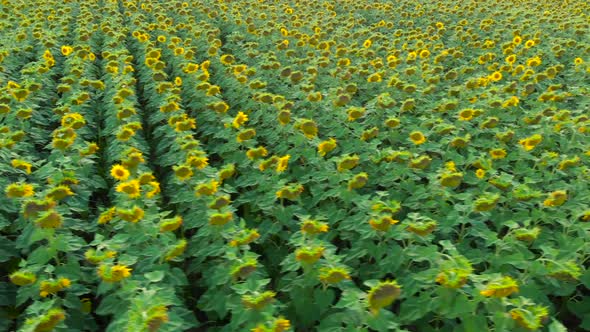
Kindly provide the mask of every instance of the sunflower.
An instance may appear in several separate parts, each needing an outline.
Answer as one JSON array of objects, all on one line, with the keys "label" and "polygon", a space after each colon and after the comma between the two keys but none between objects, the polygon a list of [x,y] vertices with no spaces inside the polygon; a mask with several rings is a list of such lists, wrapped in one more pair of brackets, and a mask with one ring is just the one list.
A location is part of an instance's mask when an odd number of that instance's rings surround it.
[{"label": "sunflower", "polygon": [[145,312],[145,319],[143,323],[144,328],[143,326],[142,330],[155,331],[159,330],[160,326],[165,323],[169,321],[168,310],[166,306],[162,305],[156,305]]},{"label": "sunflower", "polygon": [[61,47],[61,53],[65,56],[67,57],[68,56],[73,52],[73,48],[71,46],[67,46],[65,45]]},{"label": "sunflower", "polygon": [[353,155],[351,156],[345,156],[341,158],[337,165],[337,168],[338,172],[342,172],[346,170],[350,170],[354,168],[359,164],[360,159],[357,155]]},{"label": "sunflower", "polygon": [[219,94],[220,94],[221,91],[219,86],[215,85],[210,85],[208,89],[207,90],[206,95],[209,96],[215,96]]},{"label": "sunflower", "polygon": [[190,74],[194,73],[199,69],[199,65],[194,63],[189,63],[187,64],[186,64],[183,70],[185,73]]},{"label": "sunflower", "polygon": [[519,104],[520,100],[518,97],[514,96],[511,97],[502,103],[502,107],[506,108],[511,107],[517,106]]},{"label": "sunflower", "polygon": [[116,213],[116,211],[115,207],[111,207],[111,208],[104,211],[100,214],[98,220],[98,224],[105,224],[111,221],[114,217]]},{"label": "sunflower", "polygon": [[75,195],[74,194],[68,186],[64,185],[59,185],[54,188],[53,188],[47,193],[46,198],[57,201],[61,200],[69,196]]},{"label": "sunflower", "polygon": [[350,65],[351,64],[351,60],[348,58],[342,58],[338,60],[337,65],[337,66],[341,67],[345,67]]},{"label": "sunflower", "polygon": [[214,195],[217,191],[218,190],[219,182],[215,180],[211,180],[210,182],[198,184],[195,188],[195,195],[198,197],[203,195],[208,196]]},{"label": "sunflower", "polygon": [[538,57],[535,57],[531,58],[526,61],[527,66],[531,67],[535,67],[541,65],[542,61],[540,57],[536,56]]},{"label": "sunflower", "polygon": [[235,58],[233,55],[229,54],[224,54],[226,55],[222,55],[220,58],[221,63],[225,65],[230,65],[235,62]]},{"label": "sunflower", "polygon": [[29,90],[25,89],[19,89],[11,91],[11,94],[16,101],[21,102],[22,102],[26,100],[30,92]]},{"label": "sunflower", "polygon": [[539,329],[543,326],[543,322],[547,319],[548,315],[548,308],[543,306],[537,305],[534,305],[523,308],[519,308],[510,310],[510,315],[513,320],[519,325],[528,330],[534,331]]},{"label": "sunflower", "polygon": [[171,219],[167,219],[163,220],[160,224],[160,229],[159,227],[160,232],[171,232],[177,229],[183,224],[183,220],[181,216],[177,216]]},{"label": "sunflower", "polygon": [[184,239],[182,239],[166,253],[164,257],[166,261],[169,261],[183,254],[186,249],[188,242]]},{"label": "sunflower", "polygon": [[55,211],[56,210],[51,209],[51,210],[45,212],[39,215],[39,216],[34,222],[38,227],[46,229],[52,229],[61,226],[63,219],[62,215]]},{"label": "sunflower", "polygon": [[209,216],[209,224],[215,226],[222,226],[233,220],[233,213],[231,212],[227,212],[223,213],[215,213]]},{"label": "sunflower", "polygon": [[460,185],[463,178],[463,173],[449,170],[449,172],[447,172],[441,175],[440,180],[441,185],[445,187],[456,187]]},{"label": "sunflower", "polygon": [[125,166],[118,164],[116,164],[112,166],[110,173],[111,177],[119,181],[123,181],[127,180],[130,175],[130,173]]},{"label": "sunflower", "polygon": [[46,280],[41,282],[40,287],[40,297],[47,297],[48,295],[55,294],[71,286],[71,281],[67,278],[60,278],[57,280]]},{"label": "sunflower", "polygon": [[236,171],[236,169],[234,164],[229,164],[220,169],[218,175],[220,182],[228,179],[235,175]]},{"label": "sunflower", "polygon": [[25,171],[27,174],[31,174],[31,169],[32,165],[29,163],[23,160],[17,159],[13,159],[11,162],[12,167],[16,169],[20,169]]},{"label": "sunflower", "polygon": [[316,123],[312,120],[308,119],[302,119],[296,126],[296,128],[300,130],[308,139],[311,139],[317,136],[318,132],[318,128]]},{"label": "sunflower", "polygon": [[181,47],[176,47],[178,48],[174,48],[174,55],[178,56],[183,54],[185,53],[185,49]]},{"label": "sunflower", "polygon": [[430,234],[431,233],[435,230],[437,226],[437,222],[433,220],[428,220],[430,221],[422,221],[410,222],[406,228],[407,231],[411,232],[420,236],[425,236]]},{"label": "sunflower", "polygon": [[505,158],[507,154],[506,150],[498,148],[499,149],[493,149],[489,151],[489,153],[492,159],[501,159]]},{"label": "sunflower", "polygon": [[474,116],[474,110],[472,109],[464,109],[460,111],[458,115],[458,119],[461,121],[470,121]]},{"label": "sunflower", "polygon": [[518,45],[522,42],[522,38],[519,36],[515,36],[513,39],[513,44]]},{"label": "sunflower", "polygon": [[562,190],[558,190],[558,191],[551,192],[549,196],[550,197],[545,200],[544,199],[543,205],[549,207],[554,207],[562,205],[567,201],[568,196],[566,191]]},{"label": "sunflower", "polygon": [[530,242],[534,241],[537,238],[541,231],[541,227],[535,227],[531,229],[522,228],[516,229],[514,232],[515,238],[521,241]]},{"label": "sunflower", "polygon": [[291,156],[287,154],[288,155],[278,158],[276,169],[277,172],[280,173],[285,171],[286,169],[287,171],[288,163],[288,162]]},{"label": "sunflower", "polygon": [[140,185],[139,180],[130,180],[130,181],[119,183],[121,184],[117,185],[116,190],[118,192],[127,194],[129,198],[137,198],[141,196]]},{"label": "sunflower", "polygon": [[263,157],[267,156],[268,154],[268,152],[266,148],[262,146],[261,146],[257,148],[252,148],[247,151],[246,154],[248,159],[253,160]]},{"label": "sunflower", "polygon": [[168,113],[176,111],[180,109],[180,105],[176,102],[175,101],[171,101],[166,104],[161,106],[160,107],[160,112],[164,113]]},{"label": "sunflower", "polygon": [[367,300],[369,308],[375,316],[381,308],[388,306],[394,301],[398,298],[401,293],[401,288],[399,284],[395,281],[387,281],[385,282],[381,282],[372,288],[369,292],[367,296]]},{"label": "sunflower", "polygon": [[422,132],[418,131],[414,131],[410,133],[409,137],[412,142],[416,145],[419,145],[425,143],[427,139],[426,138]]},{"label": "sunflower", "polygon": [[0,115],[8,114],[9,113],[11,109],[9,105],[4,104],[0,104]]},{"label": "sunflower", "polygon": [[374,73],[367,78],[367,82],[372,83],[381,82],[382,80],[382,75],[379,73]]},{"label": "sunflower", "polygon": [[143,172],[145,173],[141,173],[138,178],[140,184],[142,185],[150,183],[152,181],[156,181],[156,177],[150,172]]},{"label": "sunflower", "polygon": [[174,129],[176,132],[180,132],[189,131],[196,128],[196,120],[193,118],[188,118],[184,120],[176,123],[175,124]]},{"label": "sunflower", "polygon": [[496,82],[501,80],[502,78],[502,73],[498,71],[496,71],[489,76],[489,77],[491,81]]},{"label": "sunflower", "polygon": [[6,87],[8,90],[12,90],[21,88],[21,86],[16,82],[12,81],[8,81],[7,85],[6,83]]},{"label": "sunflower", "polygon": [[319,260],[324,254],[325,248],[321,246],[315,247],[308,247],[300,248],[296,250],[295,255],[296,260],[308,264],[313,264]]},{"label": "sunflower", "polygon": [[25,183],[12,183],[6,187],[5,192],[8,198],[27,197],[33,196],[34,194],[34,189],[33,185]]},{"label": "sunflower", "polygon": [[579,165],[581,160],[580,157],[577,156],[573,157],[574,158],[564,160],[559,163],[558,168],[560,170],[565,170],[571,167],[574,167]]},{"label": "sunflower", "polygon": [[152,187],[152,190],[151,190],[146,193],[146,197],[148,198],[151,198],[160,193],[161,191],[159,182],[155,181],[151,181],[147,184]]},{"label": "sunflower", "polygon": [[[235,280],[244,279],[246,278],[254,272],[255,272],[258,266],[257,265],[257,261],[254,259],[248,259],[247,261],[232,268],[230,273],[231,277]],[[237,242],[236,245],[232,245],[233,247],[237,246]]]},{"label": "sunflower", "polygon": [[484,212],[489,211],[495,208],[500,199],[500,194],[485,193],[481,195],[474,201],[474,211],[479,212]]},{"label": "sunflower", "polygon": [[208,105],[209,108],[219,113],[226,113],[229,109],[229,105],[226,103],[222,101],[221,102],[213,103]]},{"label": "sunflower", "polygon": [[291,328],[291,324],[289,320],[288,320],[284,318],[280,317],[273,323],[272,327],[272,331],[277,332],[284,332],[290,329]]},{"label": "sunflower", "polygon": [[191,166],[192,166],[200,170],[205,168],[209,164],[208,162],[208,158],[203,156],[188,156],[187,159],[186,163]]},{"label": "sunflower", "polygon": [[193,172],[190,166],[188,165],[175,165],[177,166],[173,166],[173,170],[175,174],[175,175],[180,181],[184,181],[191,178],[193,174]]},{"label": "sunflower", "polygon": [[247,129],[245,129],[239,132],[236,138],[236,141],[239,143],[249,140],[255,137],[256,136],[256,132],[255,129],[251,128]]},{"label": "sunflower", "polygon": [[48,49],[46,50],[45,50],[43,55],[42,57],[47,61],[53,60],[54,58],[50,50]]},{"label": "sunflower", "polygon": [[208,206],[211,209],[220,210],[225,207],[229,205],[231,202],[230,196],[228,195],[223,195],[212,199]]},{"label": "sunflower", "polygon": [[245,124],[248,120],[248,115],[243,112],[240,111],[233,120],[232,122],[232,126],[235,128],[239,128]]},{"label": "sunflower", "polygon": [[379,130],[378,127],[373,127],[369,129],[364,131],[363,132],[360,138],[363,141],[367,141],[374,138],[379,134]]},{"label": "sunflower", "polygon": [[489,283],[484,290],[480,291],[480,294],[486,297],[495,297],[499,298],[506,297],[510,295],[519,291],[519,288],[515,280],[508,276],[505,276],[501,278],[493,281]]},{"label": "sunflower", "polygon": [[118,217],[124,220],[132,223],[136,223],[143,219],[145,212],[143,209],[137,206],[133,206],[133,208],[129,209],[122,209],[118,208],[116,209],[116,213]]},{"label": "sunflower", "polygon": [[301,228],[300,228],[302,232],[303,233],[307,235],[316,235],[320,233],[324,233],[328,231],[329,228],[328,224],[323,222],[319,222],[315,220],[306,219],[302,221]]},{"label": "sunflower", "polygon": [[533,149],[542,141],[543,137],[539,134],[535,134],[527,138],[519,140],[519,144],[527,151],[529,151]]},{"label": "sunflower", "polygon": [[506,63],[511,64],[509,65],[513,65],[515,63],[516,59],[516,55],[512,54],[505,58]]},{"label": "sunflower", "polygon": [[354,121],[360,118],[365,114],[366,110],[365,108],[361,107],[351,107],[347,110],[348,116],[348,121]]},{"label": "sunflower", "polygon": [[17,271],[13,273],[9,276],[9,277],[12,283],[19,286],[24,286],[32,284],[37,280],[35,275],[33,273],[26,271]]},{"label": "sunflower", "polygon": [[242,304],[248,309],[261,310],[267,305],[274,301],[276,293],[272,291],[266,291],[256,295],[242,295]]},{"label": "sunflower", "polygon": [[98,275],[103,281],[112,283],[114,282],[118,282],[122,280],[131,276],[132,269],[125,265],[118,264],[112,266],[104,265],[100,265],[97,272]]},{"label": "sunflower", "polygon": [[367,184],[368,180],[368,174],[364,172],[361,172],[353,177],[348,183],[348,190],[350,191],[354,189],[359,189],[363,187]]},{"label": "sunflower", "polygon": [[304,189],[303,185],[295,183],[291,184],[283,187],[275,193],[277,198],[283,199],[287,199],[293,201],[297,199],[304,190]]},{"label": "sunflower", "polygon": [[80,155],[83,156],[90,156],[96,154],[96,153],[99,149],[99,148],[98,144],[93,142],[88,142],[87,145],[86,149],[80,151]]},{"label": "sunflower", "polygon": [[486,173],[487,172],[483,169],[480,168],[476,170],[475,174],[477,178],[482,179],[485,175]]},{"label": "sunflower", "polygon": [[318,154],[323,157],[324,156],[336,148],[337,144],[336,140],[332,138],[329,139],[318,144]]}]

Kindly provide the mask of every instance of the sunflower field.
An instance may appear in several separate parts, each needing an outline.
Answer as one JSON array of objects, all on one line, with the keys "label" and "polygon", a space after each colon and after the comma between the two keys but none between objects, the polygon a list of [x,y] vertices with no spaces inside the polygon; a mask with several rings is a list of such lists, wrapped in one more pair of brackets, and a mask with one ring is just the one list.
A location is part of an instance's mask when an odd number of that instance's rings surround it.
[{"label": "sunflower field", "polygon": [[590,2],[583,0],[443,0],[437,1],[289,0],[0,0],[0,331],[44,332],[49,331],[228,331],[276,332],[431,331],[466,332],[505,331],[590,331]]}]

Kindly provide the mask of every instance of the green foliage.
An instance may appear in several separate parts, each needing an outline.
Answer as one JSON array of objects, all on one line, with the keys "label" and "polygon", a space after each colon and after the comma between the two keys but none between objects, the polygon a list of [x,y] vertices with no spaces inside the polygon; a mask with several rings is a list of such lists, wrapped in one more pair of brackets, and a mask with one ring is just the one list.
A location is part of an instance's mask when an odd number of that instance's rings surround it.
[{"label": "green foliage", "polygon": [[588,5],[585,1],[525,3],[502,2],[274,1],[39,1],[5,0],[0,8],[0,258],[0,331],[396,331],[590,331],[590,284],[588,235],[590,216],[589,64]]}]

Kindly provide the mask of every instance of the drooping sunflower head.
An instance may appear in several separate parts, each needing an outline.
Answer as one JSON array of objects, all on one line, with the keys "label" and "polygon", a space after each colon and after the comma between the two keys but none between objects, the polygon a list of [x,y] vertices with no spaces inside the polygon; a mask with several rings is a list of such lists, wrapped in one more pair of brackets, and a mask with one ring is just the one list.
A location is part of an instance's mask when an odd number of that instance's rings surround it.
[{"label": "drooping sunflower head", "polygon": [[426,138],[424,134],[422,132],[418,131],[414,131],[410,133],[409,137],[412,142],[417,145],[418,145],[422,144],[426,142]]},{"label": "drooping sunflower head", "polygon": [[370,309],[373,314],[377,314],[380,309],[389,305],[399,297],[401,293],[401,288],[396,281],[384,281],[386,282],[381,282],[373,287],[371,289],[368,294],[367,299],[368,304]]}]

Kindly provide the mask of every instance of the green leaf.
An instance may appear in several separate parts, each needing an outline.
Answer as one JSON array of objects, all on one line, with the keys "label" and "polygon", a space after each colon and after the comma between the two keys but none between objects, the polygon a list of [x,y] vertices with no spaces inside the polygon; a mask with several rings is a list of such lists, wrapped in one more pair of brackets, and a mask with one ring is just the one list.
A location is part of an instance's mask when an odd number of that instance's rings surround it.
[{"label": "green leaf", "polygon": [[498,311],[494,314],[493,319],[495,330],[499,332],[502,331],[508,332],[512,330],[510,329],[513,324],[512,320],[506,313]]},{"label": "green leaf", "polygon": [[126,311],[128,305],[127,301],[122,300],[120,297],[115,294],[111,294],[103,299],[100,303],[96,310],[96,314],[101,315],[107,315],[112,314],[121,313]]},{"label": "green leaf", "polygon": [[4,262],[8,261],[12,258],[18,256],[18,252],[15,247],[14,243],[6,237],[0,236],[0,262]]},{"label": "green leaf", "polygon": [[431,307],[435,304],[432,297],[430,293],[425,293],[420,296],[415,296],[409,297],[402,302],[399,316],[399,320],[403,323],[409,323],[417,320],[425,316],[430,311],[434,308]]},{"label": "green leaf", "polygon": [[396,322],[396,318],[391,311],[387,310],[380,310],[377,315],[371,315],[367,320],[367,325],[372,329],[378,331],[394,331],[400,326]]},{"label": "green leaf", "polygon": [[1,284],[0,282],[0,306],[14,306],[15,304],[16,290],[17,292],[16,286],[11,283],[6,283],[2,282]]},{"label": "green leaf", "polygon": [[581,276],[580,280],[584,286],[588,289],[590,289],[590,269],[587,269],[583,275]]},{"label": "green leaf", "polygon": [[461,328],[462,327],[462,332],[484,332],[483,327],[487,327],[487,322],[485,317],[481,316],[466,315],[461,318],[462,322]]},{"label": "green leaf", "polygon": [[455,298],[451,308],[450,313],[451,317],[463,317],[464,315],[475,311],[477,304],[477,302],[468,298],[465,294],[458,294]]},{"label": "green leaf", "polygon": [[155,283],[161,281],[165,276],[165,275],[164,271],[152,271],[154,272],[149,272],[144,274],[145,277],[150,281]]},{"label": "green leaf", "polygon": [[567,329],[562,323],[555,319],[553,319],[551,324],[548,327],[548,331],[551,332],[565,332],[569,331]]},{"label": "green leaf", "polygon": [[28,259],[28,263],[32,265],[44,265],[48,262],[54,257],[56,253],[54,249],[45,247],[44,248],[43,246],[36,249],[29,255]]},{"label": "green leaf", "polygon": [[329,288],[325,290],[319,288],[314,290],[314,297],[316,301],[319,313],[321,314],[329,309],[335,298],[335,295],[333,290]]},{"label": "green leaf", "polygon": [[359,303],[362,303],[361,298],[361,297],[363,293],[357,289],[355,288],[349,288],[344,290],[340,298],[340,301],[333,307],[336,308],[348,308],[355,307],[359,306]]}]

